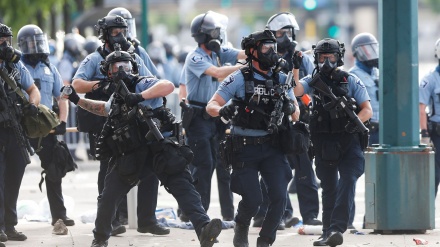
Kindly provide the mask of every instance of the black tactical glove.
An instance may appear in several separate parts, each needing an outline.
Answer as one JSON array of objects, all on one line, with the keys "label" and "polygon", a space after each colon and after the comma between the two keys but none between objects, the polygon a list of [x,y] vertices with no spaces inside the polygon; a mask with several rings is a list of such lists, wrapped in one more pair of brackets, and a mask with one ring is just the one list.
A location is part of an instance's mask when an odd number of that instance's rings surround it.
[{"label": "black tactical glove", "polygon": [[294,104],[291,102],[289,98],[285,97],[284,99],[282,111],[284,112],[284,114],[289,116],[290,115],[294,113],[296,109]]},{"label": "black tactical glove", "polygon": [[35,117],[38,115],[38,109],[36,105],[32,103],[27,105],[23,108],[23,113],[30,116]]},{"label": "black tactical glove", "polygon": [[225,119],[227,121],[229,120],[236,115],[237,110],[235,105],[232,102],[231,104],[225,105],[219,110],[219,115]]},{"label": "black tactical glove", "polygon": [[58,126],[57,125],[54,129],[54,133],[52,134],[57,135],[64,135],[66,132],[66,122],[62,121],[61,122]]},{"label": "black tactical glove", "polygon": [[354,133],[359,131],[359,129],[356,124],[350,121],[345,127],[345,130],[349,133]]},{"label": "black tactical glove", "polygon": [[[76,92],[74,88],[75,87],[70,86],[71,90],[72,88],[72,93],[71,91],[70,95],[66,95],[69,100],[76,105],[77,105],[80,99],[80,98]],[[60,92],[64,92],[63,91],[66,86],[63,86],[60,91]]]},{"label": "black tactical glove", "polygon": [[292,57],[292,63],[294,67],[294,69],[300,69],[300,67],[302,63],[303,57],[301,56],[299,56],[299,51],[295,51]]},{"label": "black tactical glove", "polygon": [[131,107],[136,105],[141,102],[145,100],[140,93],[130,93],[126,95],[124,99],[127,106]]},{"label": "black tactical glove", "polygon": [[348,80],[349,73],[340,69],[336,68],[338,69],[334,69],[331,74],[330,77],[333,81],[340,82],[347,82]]}]

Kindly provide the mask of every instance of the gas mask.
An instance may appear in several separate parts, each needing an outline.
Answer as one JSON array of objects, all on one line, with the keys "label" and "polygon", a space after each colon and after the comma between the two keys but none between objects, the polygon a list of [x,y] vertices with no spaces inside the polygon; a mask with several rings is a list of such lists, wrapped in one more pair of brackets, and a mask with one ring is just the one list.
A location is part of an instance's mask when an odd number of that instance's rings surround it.
[{"label": "gas mask", "polygon": [[264,71],[268,71],[269,70],[277,64],[279,57],[277,54],[277,45],[276,43],[268,42],[270,43],[261,42],[258,46],[257,52],[258,56],[257,60],[261,69]]},{"label": "gas mask", "polygon": [[288,37],[287,33],[284,33],[282,37],[276,38],[277,43],[277,47],[278,53],[283,54],[289,51],[293,51],[295,48],[297,44],[297,42],[295,41],[293,41],[291,37]]},{"label": "gas mask", "polygon": [[337,62],[332,63],[329,58],[325,58],[325,59],[324,63],[318,63],[319,69],[322,74],[328,76],[330,76],[331,72],[337,67]]},{"label": "gas mask", "polygon": [[219,54],[220,48],[222,41],[223,40],[216,39],[213,39],[209,40],[209,41],[205,43],[205,45],[207,49],[216,53]]},{"label": "gas mask", "polygon": [[0,59],[9,62],[16,63],[20,60],[22,53],[18,50],[14,49],[11,45],[10,47],[7,42],[3,42],[0,46]]},{"label": "gas mask", "polygon": [[27,54],[23,55],[23,61],[24,63],[29,65],[34,66],[38,64],[38,62],[43,61],[47,59],[47,55],[43,54]]},{"label": "gas mask", "polygon": [[108,41],[110,45],[110,48],[113,52],[114,50],[114,46],[117,42],[118,43],[123,51],[128,51],[132,45],[125,37],[121,31],[120,33],[115,36],[110,36],[109,34],[109,39]]}]

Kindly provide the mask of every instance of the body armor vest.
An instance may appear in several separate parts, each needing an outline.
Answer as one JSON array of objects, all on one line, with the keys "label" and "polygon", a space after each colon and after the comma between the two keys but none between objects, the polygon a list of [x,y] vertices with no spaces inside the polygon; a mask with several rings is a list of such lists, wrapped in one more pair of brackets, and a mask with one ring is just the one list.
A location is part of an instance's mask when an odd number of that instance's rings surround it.
[{"label": "body armor vest", "polygon": [[279,77],[276,73],[271,77],[266,76],[267,80],[258,80],[253,77],[253,71],[248,67],[246,67],[241,69],[245,82],[245,101],[233,102],[239,106],[237,115],[232,120],[232,125],[250,129],[254,129],[267,130],[271,112],[273,111],[275,104],[279,97],[273,95],[273,88],[279,84]]},{"label": "body armor vest", "polygon": [[[345,133],[345,127],[348,123],[350,119],[343,109],[339,107],[335,107],[328,109],[328,104],[332,101],[327,97],[322,95],[314,89],[314,99],[315,103],[313,108],[313,112],[310,118],[310,129],[311,133],[330,133],[328,134],[337,133]],[[347,85],[340,83],[332,81],[324,76],[323,78],[328,86],[330,87],[332,92],[338,97],[345,96],[349,98],[347,95],[348,91]]]},{"label": "body armor vest", "polygon": [[[6,99],[0,99],[0,123],[5,123],[8,121],[10,121],[9,117],[7,113],[8,110],[14,112],[12,113],[16,115],[18,121],[20,121],[22,114],[21,110],[19,111],[21,112],[14,111],[14,109],[20,109],[22,108],[20,107],[15,107],[12,109],[7,109],[10,107],[7,102]],[[2,78],[0,78],[3,82],[4,89],[7,97],[15,104],[19,105],[23,105],[23,103],[21,99],[10,87]],[[8,76],[12,77],[17,84],[18,88],[22,90],[22,86],[20,83],[20,73],[17,68],[13,67],[10,63],[5,63],[5,68],[6,68],[8,72]]]}]

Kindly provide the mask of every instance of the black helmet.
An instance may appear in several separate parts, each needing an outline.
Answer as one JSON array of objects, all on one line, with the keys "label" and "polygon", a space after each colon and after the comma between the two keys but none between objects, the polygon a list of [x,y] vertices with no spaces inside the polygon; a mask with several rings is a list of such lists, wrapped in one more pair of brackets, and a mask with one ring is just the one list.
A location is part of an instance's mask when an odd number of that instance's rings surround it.
[{"label": "black helmet", "polygon": [[368,33],[360,33],[354,37],[351,44],[353,56],[358,60],[362,62],[373,60],[378,60],[379,56],[379,45],[377,40],[372,34]]},{"label": "black helmet", "polygon": [[138,74],[138,67],[136,62],[131,54],[127,52],[118,50],[113,52],[112,52],[106,57],[105,61],[102,61],[100,67],[101,74],[111,77],[112,73],[118,72],[117,71],[119,67],[120,66],[124,66],[123,67],[126,72],[130,72],[132,74]]},{"label": "black helmet", "polygon": [[127,21],[122,17],[118,15],[114,15],[116,16],[107,16],[102,18],[98,20],[97,25],[95,25],[95,29],[97,30],[99,34],[98,38],[104,43],[109,40],[109,36],[111,35],[111,29],[114,28],[121,28],[125,29],[125,31],[124,35],[126,35],[128,27]]},{"label": "black helmet", "polygon": [[11,37],[13,36],[11,28],[7,26],[4,24],[0,23],[0,37]]},{"label": "black helmet", "polygon": [[50,53],[47,37],[39,27],[35,25],[30,24],[24,26],[19,30],[17,35],[18,45],[21,51],[25,55],[38,54],[42,54],[49,55]]},{"label": "black helmet", "polygon": [[327,38],[324,39],[319,41],[317,44],[312,46],[312,48],[314,52],[314,61],[315,65],[319,65],[319,55],[322,54],[327,54],[334,53],[336,57],[337,67],[342,66],[344,63],[343,59],[345,51],[345,47],[344,43],[340,43],[338,40]]},{"label": "black helmet", "polygon": [[122,17],[126,20],[128,29],[127,34],[127,38],[132,39],[136,38],[137,37],[136,28],[135,18],[133,18],[131,13],[130,12],[130,11],[125,8],[121,7],[118,7],[113,9],[106,15],[111,16],[115,16],[117,15]]},{"label": "black helmet", "polygon": [[212,11],[207,12],[199,15],[195,17],[192,21],[190,26],[191,28],[191,33],[195,40],[198,44],[202,44],[207,42],[211,39],[220,39],[220,33],[222,28],[226,29],[226,27],[223,27],[222,20],[225,16]]},{"label": "black helmet", "polygon": [[252,56],[249,50],[251,48],[257,49],[257,46],[259,42],[263,41],[267,41],[271,42],[276,43],[276,39],[271,31],[267,29],[266,29],[262,31],[257,31],[242,39],[241,44],[241,50],[245,50],[245,54],[248,56]]},{"label": "black helmet", "polygon": [[87,37],[83,47],[85,51],[89,54],[93,53],[98,47],[102,45],[102,42],[95,36],[91,36]]},{"label": "black helmet", "polygon": [[0,60],[10,61],[11,62],[16,63],[20,60],[21,54],[21,52],[17,50],[12,47],[12,37],[13,37],[12,33],[11,28],[1,23],[0,24],[0,39],[1,37],[0,46]]}]

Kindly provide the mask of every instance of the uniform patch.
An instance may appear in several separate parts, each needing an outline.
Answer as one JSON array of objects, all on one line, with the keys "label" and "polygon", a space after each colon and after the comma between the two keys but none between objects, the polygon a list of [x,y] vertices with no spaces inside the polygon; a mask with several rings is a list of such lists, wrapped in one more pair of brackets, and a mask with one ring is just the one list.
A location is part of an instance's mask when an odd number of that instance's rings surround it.
[{"label": "uniform patch", "polygon": [[233,82],[235,81],[235,79],[234,75],[231,75],[229,76],[223,81],[222,86],[227,86]]},{"label": "uniform patch", "polygon": [[360,86],[361,88],[365,88],[365,86],[361,80],[357,80],[356,84]]},{"label": "uniform patch", "polygon": [[425,88],[427,86],[429,82],[424,80],[421,82],[422,89],[423,88]]},{"label": "uniform patch", "polygon": [[193,63],[197,63],[203,60],[203,57],[199,55],[194,55],[191,59]]},{"label": "uniform patch", "polygon": [[44,66],[44,73],[47,75],[51,75],[51,73],[50,69],[46,66],[45,68]]}]

